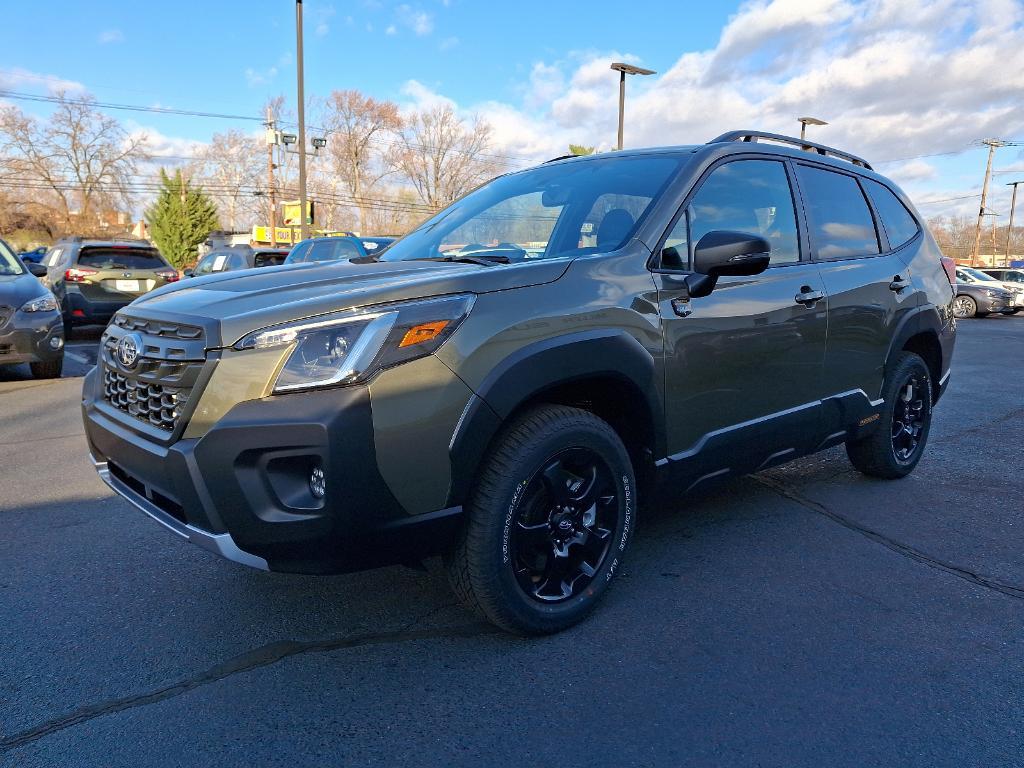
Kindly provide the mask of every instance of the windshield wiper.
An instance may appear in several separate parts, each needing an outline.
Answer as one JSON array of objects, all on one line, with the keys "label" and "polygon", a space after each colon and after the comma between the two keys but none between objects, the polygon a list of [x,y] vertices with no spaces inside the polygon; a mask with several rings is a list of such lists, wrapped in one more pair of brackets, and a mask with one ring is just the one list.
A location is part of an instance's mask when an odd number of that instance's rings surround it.
[{"label": "windshield wiper", "polygon": [[496,255],[488,256],[464,254],[443,257],[438,260],[448,262],[457,262],[472,263],[487,266],[495,266],[498,264],[506,264],[510,263],[510,259],[505,256]]}]

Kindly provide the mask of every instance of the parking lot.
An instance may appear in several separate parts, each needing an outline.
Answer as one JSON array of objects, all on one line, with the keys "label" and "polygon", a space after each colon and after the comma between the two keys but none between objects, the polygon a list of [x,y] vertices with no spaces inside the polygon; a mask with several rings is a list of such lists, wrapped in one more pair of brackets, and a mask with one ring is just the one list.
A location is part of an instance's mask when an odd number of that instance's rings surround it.
[{"label": "parking lot", "polygon": [[852,471],[841,448],[725,485],[713,493],[680,500],[675,509],[650,509],[640,525],[624,576],[590,621],[558,636],[529,640],[502,635],[456,606],[440,575],[395,568],[337,577],[288,576],[248,570],[180,542],[105,489],[88,462],[78,410],[81,376],[95,358],[96,333],[70,343],[63,380],[34,382],[23,368],[0,369],[0,564],[0,592],[6,622],[0,632],[0,765],[120,766],[502,765],[1020,765],[1024,759],[1021,674],[1024,670],[1024,474],[1024,316],[962,321],[949,392],[938,408],[927,454],[914,474],[898,483],[869,480]]}]

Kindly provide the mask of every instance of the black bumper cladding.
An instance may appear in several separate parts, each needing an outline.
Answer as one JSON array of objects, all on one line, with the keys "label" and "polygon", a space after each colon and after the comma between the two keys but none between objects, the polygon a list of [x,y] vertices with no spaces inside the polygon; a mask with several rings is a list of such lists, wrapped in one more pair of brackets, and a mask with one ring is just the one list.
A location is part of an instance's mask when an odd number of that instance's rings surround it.
[{"label": "black bumper cladding", "polygon": [[[98,470],[107,484],[141,510],[183,538],[237,562],[268,570],[304,573],[336,573],[415,561],[441,552],[457,533],[462,511],[459,507],[410,516],[392,495],[377,469],[369,395],[364,386],[265,398],[238,404],[201,438],[159,444],[137,429],[136,419],[116,409],[103,399],[102,385],[95,370],[86,378],[83,412],[87,438]],[[318,499],[310,489],[310,474],[319,467],[325,476],[326,495]]]}]

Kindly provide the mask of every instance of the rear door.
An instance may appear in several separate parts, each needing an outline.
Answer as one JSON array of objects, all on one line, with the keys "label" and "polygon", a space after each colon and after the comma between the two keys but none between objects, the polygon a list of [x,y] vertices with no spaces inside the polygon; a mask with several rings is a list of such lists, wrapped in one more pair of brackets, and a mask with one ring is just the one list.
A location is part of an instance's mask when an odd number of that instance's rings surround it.
[{"label": "rear door", "polygon": [[[817,265],[807,258],[786,162],[775,159],[749,158],[720,162],[704,176],[672,226],[660,250],[662,262],[655,274],[665,341],[667,435],[671,462],[676,466],[683,491],[706,478],[741,473],[787,459],[814,448],[820,439],[819,399],[822,394],[822,367],[825,353],[828,303]],[[688,299],[680,279],[691,263],[693,246],[706,233],[715,230],[743,231],[765,237],[772,246],[770,267],[758,276],[721,278],[710,296]]]},{"label": "rear door", "polygon": [[[875,401],[880,397],[886,360],[891,342],[901,321],[917,306],[908,264],[922,235],[914,219],[903,209],[910,221],[898,222],[894,214],[891,226],[895,247],[891,247],[886,233],[876,220],[866,189],[870,180],[829,167],[801,162],[796,165],[796,174],[807,218],[812,257],[818,262],[829,299],[829,327],[824,372],[824,386],[829,396],[852,393],[862,400]],[[879,189],[872,189],[880,205],[888,205]]]}]

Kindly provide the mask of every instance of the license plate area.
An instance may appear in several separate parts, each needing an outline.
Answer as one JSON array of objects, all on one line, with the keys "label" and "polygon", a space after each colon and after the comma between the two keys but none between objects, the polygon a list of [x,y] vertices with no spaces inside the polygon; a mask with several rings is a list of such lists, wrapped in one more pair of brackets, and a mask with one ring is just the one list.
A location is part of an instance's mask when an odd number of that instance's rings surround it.
[{"label": "license plate area", "polygon": [[140,281],[136,279],[132,280],[128,279],[119,279],[115,281],[115,290],[123,292],[139,292],[140,288]]}]

